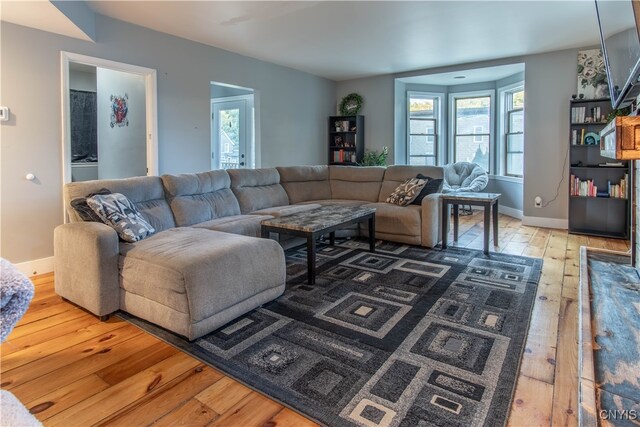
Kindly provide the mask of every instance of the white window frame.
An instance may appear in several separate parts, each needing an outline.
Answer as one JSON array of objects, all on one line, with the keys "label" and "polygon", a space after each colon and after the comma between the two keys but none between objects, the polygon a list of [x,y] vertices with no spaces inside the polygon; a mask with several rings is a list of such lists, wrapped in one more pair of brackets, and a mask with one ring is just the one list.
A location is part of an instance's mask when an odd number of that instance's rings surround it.
[{"label": "white window frame", "polygon": [[[506,135],[508,126],[507,122],[508,118],[507,112],[506,97],[508,93],[512,93],[521,90],[525,90],[525,85],[523,80],[515,83],[498,88],[499,119],[498,122],[498,134],[500,137],[496,152],[496,165],[495,176],[499,177],[506,180],[517,182],[523,182],[523,176],[509,175],[506,174],[506,145],[507,135]],[[526,136],[523,143],[526,145]],[[525,105],[526,103],[526,90],[525,92]],[[525,109],[523,107],[523,115]]]},{"label": "white window frame", "polygon": [[410,114],[410,102],[412,97],[421,97],[429,99],[434,99],[435,139],[435,165],[440,165],[444,164],[445,145],[446,142],[443,136],[443,109],[444,93],[417,91],[406,91],[406,104],[405,108],[406,114],[406,138],[405,145],[406,149],[405,164],[410,165],[410,123],[411,119]]},{"label": "white window frame", "polygon": [[490,127],[488,135],[489,137],[489,170],[485,171],[491,175],[495,169],[495,119],[496,115],[495,100],[495,90],[485,90],[464,92],[450,93],[448,98],[449,108],[449,121],[448,156],[451,160],[451,162],[455,162],[455,148],[456,126],[456,99],[486,97],[490,97],[490,118],[489,123]]}]

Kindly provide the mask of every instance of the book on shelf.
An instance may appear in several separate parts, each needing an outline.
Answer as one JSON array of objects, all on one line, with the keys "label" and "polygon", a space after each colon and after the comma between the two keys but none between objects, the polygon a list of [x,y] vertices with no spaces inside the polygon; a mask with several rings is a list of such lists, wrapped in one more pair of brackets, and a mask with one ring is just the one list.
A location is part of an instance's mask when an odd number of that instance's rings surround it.
[{"label": "book on shelf", "polygon": [[618,198],[628,199],[628,174],[625,174],[618,183],[611,183],[611,181],[607,181],[606,191],[598,191],[598,187],[593,183],[595,182],[591,179],[582,180],[571,173],[570,180],[570,196],[593,197]]}]

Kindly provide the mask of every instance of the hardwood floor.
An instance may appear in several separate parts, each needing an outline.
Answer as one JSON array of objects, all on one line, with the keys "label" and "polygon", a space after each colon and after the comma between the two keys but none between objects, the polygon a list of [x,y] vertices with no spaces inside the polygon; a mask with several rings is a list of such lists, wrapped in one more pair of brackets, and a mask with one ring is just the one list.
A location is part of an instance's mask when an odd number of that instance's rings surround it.
[{"label": "hardwood floor", "polygon": [[[53,274],[46,274],[32,278],[37,290],[30,309],[0,349],[1,388],[12,391],[45,425],[77,425],[197,425],[306,427],[315,424],[295,412],[248,388],[210,367],[117,318],[104,322],[58,297],[53,290]],[[499,252],[544,258],[544,264],[508,425],[512,426],[577,425],[577,371],[579,248],[583,245],[627,252],[629,243],[625,241],[570,235],[565,231],[523,226],[520,221],[506,216],[500,216],[499,247],[491,247]],[[460,236],[457,246],[482,249],[483,242],[482,215],[477,214],[460,218]]]}]

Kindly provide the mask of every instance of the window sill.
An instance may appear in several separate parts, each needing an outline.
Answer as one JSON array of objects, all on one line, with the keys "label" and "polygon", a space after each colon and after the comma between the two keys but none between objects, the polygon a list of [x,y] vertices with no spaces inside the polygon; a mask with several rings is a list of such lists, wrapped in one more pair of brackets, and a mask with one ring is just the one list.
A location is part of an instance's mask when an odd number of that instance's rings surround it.
[{"label": "window sill", "polygon": [[523,178],[513,177],[509,176],[493,175],[489,175],[489,179],[494,180],[523,184]]}]

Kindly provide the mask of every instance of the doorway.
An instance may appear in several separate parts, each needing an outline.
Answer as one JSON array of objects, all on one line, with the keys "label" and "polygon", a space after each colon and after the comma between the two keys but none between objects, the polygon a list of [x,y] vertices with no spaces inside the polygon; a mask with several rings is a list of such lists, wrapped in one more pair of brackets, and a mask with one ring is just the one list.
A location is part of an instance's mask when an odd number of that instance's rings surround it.
[{"label": "doorway", "polygon": [[255,118],[254,95],[252,90],[213,83],[212,88],[211,111],[212,122],[211,141],[211,169],[219,169],[256,168]]},{"label": "doorway", "polygon": [[156,70],[66,52],[62,52],[63,183],[96,179],[109,179],[158,174],[157,142]]}]

